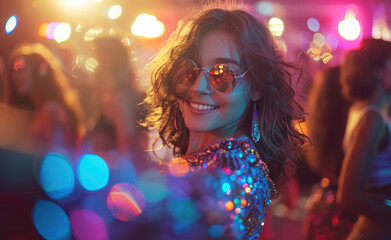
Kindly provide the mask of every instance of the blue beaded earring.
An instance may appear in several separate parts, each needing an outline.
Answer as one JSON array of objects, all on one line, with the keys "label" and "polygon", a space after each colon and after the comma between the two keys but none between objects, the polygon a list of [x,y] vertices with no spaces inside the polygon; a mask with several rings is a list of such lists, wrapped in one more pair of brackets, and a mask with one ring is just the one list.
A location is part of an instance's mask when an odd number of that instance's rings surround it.
[{"label": "blue beaded earring", "polygon": [[256,103],[254,100],[254,105],[252,117],[251,131],[251,135],[254,142],[258,142],[260,139],[261,133],[260,135],[258,120],[258,115],[256,107]]}]

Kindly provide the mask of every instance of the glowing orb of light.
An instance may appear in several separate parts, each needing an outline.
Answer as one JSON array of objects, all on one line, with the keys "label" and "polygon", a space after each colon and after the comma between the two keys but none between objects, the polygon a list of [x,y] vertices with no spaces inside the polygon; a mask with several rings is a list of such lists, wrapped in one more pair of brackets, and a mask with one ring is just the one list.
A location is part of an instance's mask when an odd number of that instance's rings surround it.
[{"label": "glowing orb of light", "polygon": [[56,28],[60,23],[58,22],[49,22],[46,29],[46,37],[49,39],[54,39],[54,32]]},{"label": "glowing orb of light", "polygon": [[349,41],[353,41],[357,39],[360,35],[361,31],[361,27],[359,22],[356,18],[351,16],[347,16],[344,20],[340,21],[338,25],[338,31],[342,38],[343,38]]},{"label": "glowing orb of light", "polygon": [[323,34],[319,33],[315,33],[313,37],[313,40],[314,44],[315,44],[320,47],[321,47],[325,44],[326,40]]},{"label": "glowing orb of light", "polygon": [[45,200],[38,200],[35,204],[33,210],[33,219],[34,225],[40,235],[46,239],[62,239],[69,237],[70,233],[70,223],[68,217],[62,208],[61,208],[56,204],[52,202]]},{"label": "glowing orb of light", "polygon": [[122,221],[128,221],[138,216],[143,210],[146,204],[144,195],[137,187],[131,184],[127,183],[118,183],[112,187],[108,195],[107,200],[107,204],[110,211],[114,217]]},{"label": "glowing orb of light", "polygon": [[122,7],[119,5],[114,5],[109,8],[108,13],[107,15],[109,19],[113,19],[111,20],[117,19],[121,16],[122,12]]},{"label": "glowing orb of light", "polygon": [[97,29],[93,29],[93,28],[86,31],[86,33],[84,35],[84,40],[87,41],[93,41],[98,35],[102,33],[103,29],[99,28]]},{"label": "glowing orb of light", "polygon": [[67,196],[73,192],[75,182],[75,178],[73,170],[71,165],[67,159],[63,156],[59,154],[54,153],[50,153],[45,156],[40,169],[40,182],[43,189],[50,198],[58,200]]},{"label": "glowing orb of light", "polygon": [[274,17],[270,19],[268,25],[269,29],[272,34],[273,35],[278,37],[282,35],[284,31],[284,22],[279,18]]},{"label": "glowing orb of light", "polygon": [[228,212],[229,211],[233,210],[234,206],[234,203],[232,201],[228,201],[227,203],[226,201],[225,208]]},{"label": "glowing orb of light", "polygon": [[315,18],[309,18],[307,21],[307,25],[308,29],[312,31],[312,32],[316,32],[319,31],[320,27],[320,25],[319,21]]},{"label": "glowing orb of light", "polygon": [[258,12],[267,17],[272,16],[274,12],[274,9],[273,4],[267,1],[259,1],[255,6],[255,8]]},{"label": "glowing orb of light", "polygon": [[146,14],[140,14],[132,25],[131,30],[134,35],[149,38],[156,38],[162,35],[164,31],[164,24],[160,21],[158,21],[156,17],[152,15]]},{"label": "glowing orb of light", "polygon": [[189,164],[185,159],[181,158],[174,158],[169,162],[168,167],[169,173],[174,176],[178,177],[182,177],[186,175],[189,172],[190,168]]},{"label": "glowing orb of light", "polygon": [[84,154],[80,159],[78,163],[77,172],[78,179],[81,185],[86,189],[91,191],[95,191],[103,188],[107,185],[109,178],[109,169],[107,163],[100,157],[96,155],[90,154]]},{"label": "glowing orb of light", "polygon": [[338,48],[338,44],[339,42],[338,37],[332,34],[328,34],[326,38],[326,43],[328,43],[333,50],[337,49]]},{"label": "glowing orb of light", "polygon": [[6,34],[10,34],[15,29],[17,25],[17,19],[16,15],[12,15],[6,22],[5,26],[5,30]]},{"label": "glowing orb of light", "polygon": [[75,210],[70,213],[70,219],[73,235],[77,238],[75,239],[84,240],[92,239],[99,240],[104,240],[108,239],[108,232],[107,227],[101,217],[95,213],[91,211],[87,210]]},{"label": "glowing orb of light", "polygon": [[95,72],[96,67],[99,65],[98,59],[97,61],[95,58],[89,57],[85,62],[85,68],[86,70],[91,72]]},{"label": "glowing orb of light", "polygon": [[71,35],[71,26],[67,23],[61,23],[54,29],[53,36],[56,41],[56,42],[60,43],[65,41],[68,40]]}]

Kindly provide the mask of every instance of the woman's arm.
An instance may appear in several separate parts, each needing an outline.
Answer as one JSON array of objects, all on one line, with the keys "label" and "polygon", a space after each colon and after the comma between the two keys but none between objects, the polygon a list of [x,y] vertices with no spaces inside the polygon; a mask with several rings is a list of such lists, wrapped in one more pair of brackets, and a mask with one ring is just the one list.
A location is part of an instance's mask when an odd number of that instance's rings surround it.
[{"label": "woman's arm", "polygon": [[380,142],[385,132],[385,126],[384,121],[378,112],[371,111],[366,114],[362,118],[355,129],[345,155],[343,162],[339,180],[337,195],[337,204],[341,207],[356,213],[365,215],[382,224],[391,222],[391,207],[390,207],[371,197],[366,193],[364,188],[370,175]]}]

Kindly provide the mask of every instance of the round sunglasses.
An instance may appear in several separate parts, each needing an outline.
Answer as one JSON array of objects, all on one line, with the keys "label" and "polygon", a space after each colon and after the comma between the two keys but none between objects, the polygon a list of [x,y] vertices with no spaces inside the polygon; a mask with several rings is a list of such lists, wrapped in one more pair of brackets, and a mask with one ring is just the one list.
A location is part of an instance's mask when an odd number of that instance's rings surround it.
[{"label": "round sunglasses", "polygon": [[205,70],[208,82],[212,88],[218,92],[226,94],[231,93],[235,89],[236,83],[238,78],[242,78],[249,70],[240,75],[236,75],[233,69],[227,65],[222,63],[216,64],[209,68],[204,67],[200,68],[197,65],[194,61],[190,59],[186,59],[182,67],[177,74],[177,78],[180,84],[190,87],[196,80],[201,71]]}]

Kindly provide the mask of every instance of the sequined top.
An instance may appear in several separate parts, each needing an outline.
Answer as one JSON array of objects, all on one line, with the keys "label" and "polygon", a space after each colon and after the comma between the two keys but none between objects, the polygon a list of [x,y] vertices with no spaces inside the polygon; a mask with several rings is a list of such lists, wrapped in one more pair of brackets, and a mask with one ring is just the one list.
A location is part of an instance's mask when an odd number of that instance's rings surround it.
[{"label": "sequined top", "polygon": [[228,226],[225,226],[226,235],[238,239],[258,239],[258,235],[262,230],[266,214],[266,210],[272,199],[276,194],[275,186],[269,176],[269,172],[267,166],[260,158],[258,153],[248,137],[244,136],[239,138],[231,138],[217,142],[187,160],[192,171],[197,172],[201,172],[204,170],[214,177],[209,182],[210,188],[214,194],[220,208],[229,213],[230,221],[227,222]]}]

